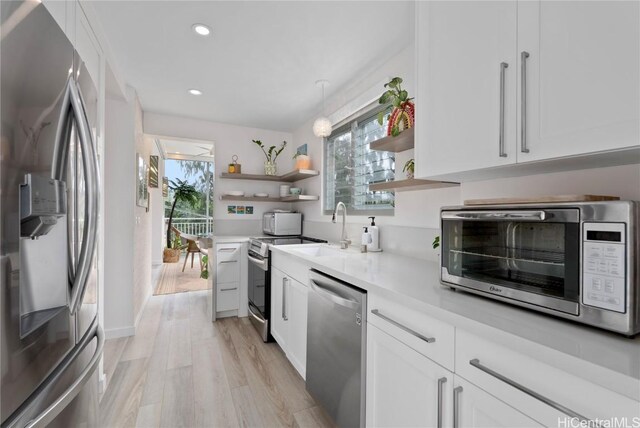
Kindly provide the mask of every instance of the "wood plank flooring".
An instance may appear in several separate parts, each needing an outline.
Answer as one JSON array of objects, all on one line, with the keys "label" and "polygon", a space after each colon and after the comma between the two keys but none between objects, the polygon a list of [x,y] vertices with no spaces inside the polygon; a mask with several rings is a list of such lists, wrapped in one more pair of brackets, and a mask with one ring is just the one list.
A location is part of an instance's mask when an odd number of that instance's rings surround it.
[{"label": "wood plank flooring", "polygon": [[110,371],[108,385],[100,404],[100,427],[110,427],[333,427],[331,420],[306,392],[304,382],[276,343],[264,344],[246,318],[225,318],[212,323],[207,314],[207,290],[152,296],[145,309],[136,336],[107,342],[106,346],[109,351],[104,358],[117,360],[104,362]]}]

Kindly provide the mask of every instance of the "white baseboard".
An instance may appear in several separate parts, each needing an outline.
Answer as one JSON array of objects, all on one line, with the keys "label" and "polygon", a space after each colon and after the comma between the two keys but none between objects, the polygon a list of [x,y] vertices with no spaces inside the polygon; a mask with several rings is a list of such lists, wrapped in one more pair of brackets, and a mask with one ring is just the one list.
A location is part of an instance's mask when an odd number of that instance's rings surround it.
[{"label": "white baseboard", "polygon": [[125,327],[109,329],[104,330],[106,340],[124,337],[133,336],[135,335],[135,326],[129,326]]}]

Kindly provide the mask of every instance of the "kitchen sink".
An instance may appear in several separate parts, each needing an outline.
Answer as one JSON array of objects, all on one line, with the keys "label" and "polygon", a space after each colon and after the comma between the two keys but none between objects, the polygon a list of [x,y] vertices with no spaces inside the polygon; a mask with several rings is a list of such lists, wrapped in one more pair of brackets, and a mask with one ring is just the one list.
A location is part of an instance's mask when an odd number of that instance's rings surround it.
[{"label": "kitchen sink", "polygon": [[307,245],[296,248],[291,248],[290,251],[299,253],[306,256],[319,257],[334,256],[338,256],[347,254],[349,250],[343,250],[335,247],[325,246],[314,246]]}]

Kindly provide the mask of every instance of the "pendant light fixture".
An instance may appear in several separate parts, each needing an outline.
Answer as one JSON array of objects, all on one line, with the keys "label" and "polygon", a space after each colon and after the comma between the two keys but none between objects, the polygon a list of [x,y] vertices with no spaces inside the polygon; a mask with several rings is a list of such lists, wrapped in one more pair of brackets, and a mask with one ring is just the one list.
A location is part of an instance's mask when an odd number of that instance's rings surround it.
[{"label": "pendant light fixture", "polygon": [[[327,137],[331,135],[332,129],[332,125],[330,120],[326,116],[322,116],[315,120],[313,127],[313,132],[315,136],[320,137]],[[318,80],[315,85],[320,85],[322,88],[322,114],[325,115],[325,95],[324,88],[329,82],[326,80]]]}]

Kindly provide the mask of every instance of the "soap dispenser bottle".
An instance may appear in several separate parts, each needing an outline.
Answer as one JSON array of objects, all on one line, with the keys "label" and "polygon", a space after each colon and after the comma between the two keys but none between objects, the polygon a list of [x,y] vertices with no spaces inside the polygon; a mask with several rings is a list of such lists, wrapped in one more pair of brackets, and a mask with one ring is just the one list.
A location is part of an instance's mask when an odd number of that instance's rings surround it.
[{"label": "soap dispenser bottle", "polygon": [[369,246],[372,242],[372,237],[369,231],[368,232],[368,227],[363,227],[364,230],[361,239],[361,251],[362,253],[366,253],[368,249],[368,244]]},{"label": "soap dispenser bottle", "polygon": [[367,250],[370,252],[381,252],[379,237],[379,229],[375,222],[375,217],[367,217],[372,220],[368,229],[371,236],[371,243],[367,245]]}]

